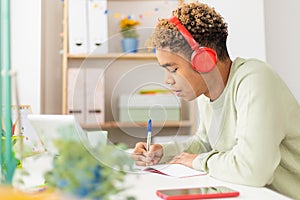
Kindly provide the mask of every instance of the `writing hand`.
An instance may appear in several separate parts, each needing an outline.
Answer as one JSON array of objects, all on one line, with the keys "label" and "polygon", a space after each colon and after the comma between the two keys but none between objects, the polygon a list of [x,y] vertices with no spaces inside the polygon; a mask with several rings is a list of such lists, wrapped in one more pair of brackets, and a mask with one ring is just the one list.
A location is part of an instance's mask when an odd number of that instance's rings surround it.
[{"label": "writing hand", "polygon": [[148,153],[146,150],[146,145],[148,145],[144,142],[140,142],[138,143],[137,143],[133,152],[131,156],[135,161],[136,165],[145,166],[146,164],[149,165],[153,165],[158,164],[163,154],[163,149],[161,145],[159,144],[152,144],[150,147],[150,149]]}]

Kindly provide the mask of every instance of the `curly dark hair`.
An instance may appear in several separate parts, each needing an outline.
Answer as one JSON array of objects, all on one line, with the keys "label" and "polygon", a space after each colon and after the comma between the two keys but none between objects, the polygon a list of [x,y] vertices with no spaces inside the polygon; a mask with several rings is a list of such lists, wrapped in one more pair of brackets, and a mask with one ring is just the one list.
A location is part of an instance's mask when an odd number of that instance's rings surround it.
[{"label": "curly dark hair", "polygon": [[[198,2],[191,3],[185,3],[178,7],[176,10],[172,11],[172,15],[177,17],[182,24],[191,34],[194,38],[201,46],[205,46],[214,49],[216,52],[219,60],[224,60],[229,57],[226,44],[227,36],[228,36],[227,23],[224,22],[223,17],[212,8],[205,4]],[[159,19],[153,34],[148,41],[148,46],[153,48],[162,49],[167,48],[171,50],[172,52],[181,54],[190,60],[191,55],[193,51],[189,45],[175,26],[168,22],[168,19]]]}]

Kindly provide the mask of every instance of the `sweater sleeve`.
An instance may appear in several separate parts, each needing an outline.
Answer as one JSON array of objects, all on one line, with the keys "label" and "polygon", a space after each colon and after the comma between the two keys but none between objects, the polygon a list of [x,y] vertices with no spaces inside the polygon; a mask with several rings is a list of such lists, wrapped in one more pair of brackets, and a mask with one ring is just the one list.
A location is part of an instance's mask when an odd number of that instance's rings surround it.
[{"label": "sweater sleeve", "polygon": [[210,108],[208,105],[209,99],[203,95],[197,98],[197,111],[200,116],[198,117],[200,118],[198,127],[196,132],[188,141],[184,142],[171,142],[166,144],[162,144],[163,148],[163,155],[159,163],[164,163],[169,161],[175,156],[181,153],[181,152],[185,152],[195,154],[197,154],[211,151],[211,147],[208,141],[207,134],[207,124],[209,124],[210,118],[211,117],[205,117],[200,114],[205,113],[207,113],[212,114],[209,112],[211,112]]},{"label": "sweater sleeve", "polygon": [[284,106],[283,87],[281,82],[277,76],[269,70],[264,69],[249,73],[244,75],[239,83],[235,85],[235,91],[232,98],[234,98],[236,113],[236,126],[235,131],[236,143],[233,148],[225,152],[214,150],[205,154],[201,154],[194,160],[193,165],[196,169],[208,171],[211,176],[227,181],[242,184],[256,186],[263,186],[271,182],[273,174],[279,163],[281,158],[280,151],[280,144],[284,137],[284,126],[286,118]]},{"label": "sweater sleeve", "polygon": [[187,141],[185,142],[175,142],[164,144],[162,144],[163,148],[163,155],[161,161],[160,159],[160,163],[164,163],[169,161],[175,156],[181,153],[181,152],[196,153],[202,153],[210,151],[211,149],[209,144],[204,141],[198,131],[196,134]]}]

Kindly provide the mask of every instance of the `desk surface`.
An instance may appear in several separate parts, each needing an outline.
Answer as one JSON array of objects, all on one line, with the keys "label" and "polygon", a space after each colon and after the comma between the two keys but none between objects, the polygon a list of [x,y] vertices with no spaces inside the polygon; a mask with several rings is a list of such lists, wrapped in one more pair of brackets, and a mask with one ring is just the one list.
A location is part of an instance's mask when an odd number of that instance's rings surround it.
[{"label": "desk surface", "polygon": [[133,174],[129,174],[126,181],[129,189],[124,192],[131,195],[136,196],[138,200],[159,200],[155,193],[157,189],[162,189],[194,187],[217,186],[226,186],[236,190],[240,192],[240,196],[233,198],[225,198],[228,199],[236,199],[234,200],[243,199],[247,199],[251,200],[255,199],[274,200],[283,200],[290,199],[282,195],[264,187],[252,187],[234,184],[233,184],[215,179],[207,175],[204,175],[186,178],[177,178],[160,175],[158,174],[148,173],[137,175]]},{"label": "desk surface", "polygon": [[[262,187],[251,187],[229,183],[215,179],[207,175],[204,175],[186,178],[182,178],[170,177],[158,174],[150,173],[142,172],[144,173],[131,173],[127,175],[124,185],[129,188],[128,189],[113,199],[116,200],[123,200],[125,195],[135,196],[137,200],[159,200],[160,198],[156,196],[156,190],[159,189],[180,188],[187,187],[194,187],[217,186],[226,186],[236,190],[240,192],[240,196],[233,198],[226,198],[227,200],[232,199],[238,200],[239,199],[247,199],[251,200],[255,199],[274,200],[285,200],[290,199],[284,196],[269,189]],[[30,158],[26,159],[23,163],[23,165],[31,175],[24,177],[25,187],[32,187],[38,185],[43,184],[43,175],[44,171],[51,169],[51,161],[50,157],[43,156],[36,159]]]}]

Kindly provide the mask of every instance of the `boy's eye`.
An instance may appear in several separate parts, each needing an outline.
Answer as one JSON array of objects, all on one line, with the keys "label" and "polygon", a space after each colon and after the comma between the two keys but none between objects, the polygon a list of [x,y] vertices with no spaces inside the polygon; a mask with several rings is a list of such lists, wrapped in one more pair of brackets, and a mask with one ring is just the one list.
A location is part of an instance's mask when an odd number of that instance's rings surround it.
[{"label": "boy's eye", "polygon": [[175,73],[176,72],[178,68],[171,68],[168,70],[172,73]]}]

